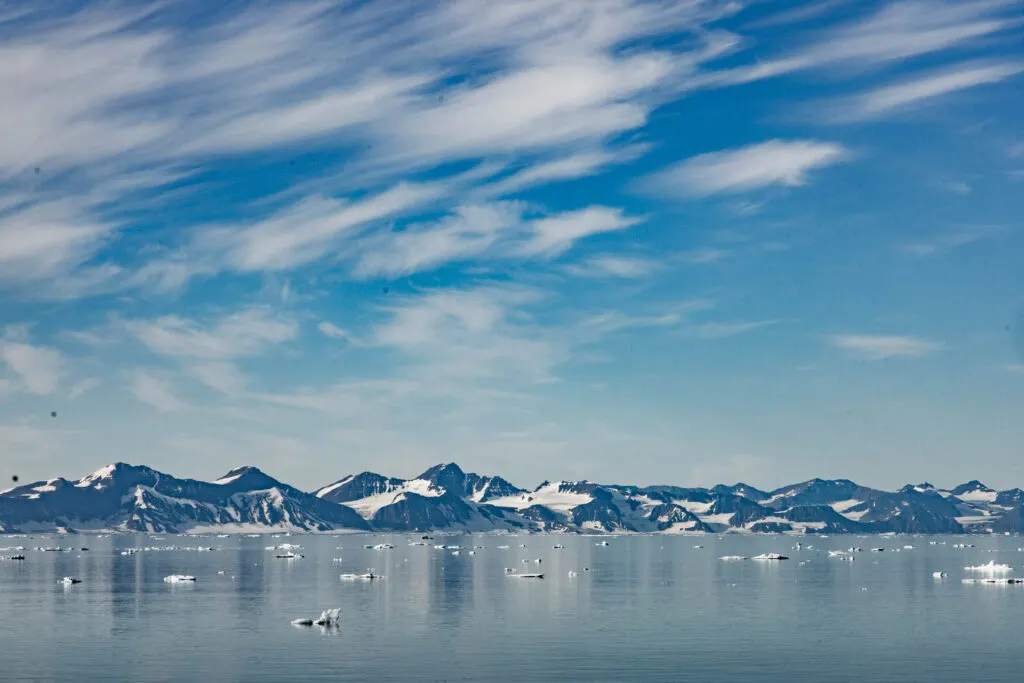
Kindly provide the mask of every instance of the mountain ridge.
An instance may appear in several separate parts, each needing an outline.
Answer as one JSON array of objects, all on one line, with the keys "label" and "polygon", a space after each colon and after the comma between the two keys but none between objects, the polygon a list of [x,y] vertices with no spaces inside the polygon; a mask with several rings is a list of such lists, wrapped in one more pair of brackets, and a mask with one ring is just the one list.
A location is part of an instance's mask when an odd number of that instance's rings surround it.
[{"label": "mountain ridge", "polygon": [[502,477],[467,473],[455,463],[440,463],[407,480],[367,471],[346,476],[311,492],[302,491],[251,466],[238,466],[212,482],[178,478],[146,466],[115,462],[76,480],[60,478],[28,483],[0,492],[0,533],[69,532],[97,530],[129,532],[183,532],[200,530],[325,532],[330,531],[429,532],[433,531],[611,533],[782,533],[818,534],[939,533],[1019,533],[1024,531],[1024,495],[1019,488],[997,491],[974,479],[947,490],[925,483],[888,491],[862,486],[848,479],[811,479],[771,490],[761,490],[744,483],[706,487],[616,485],[582,481],[545,481],[532,490],[517,487]]}]

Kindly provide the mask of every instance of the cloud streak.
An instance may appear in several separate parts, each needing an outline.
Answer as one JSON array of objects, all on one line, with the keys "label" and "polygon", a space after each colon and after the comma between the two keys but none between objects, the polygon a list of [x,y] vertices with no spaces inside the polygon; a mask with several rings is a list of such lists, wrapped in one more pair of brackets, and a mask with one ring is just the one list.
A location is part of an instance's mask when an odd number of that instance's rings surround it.
[{"label": "cloud streak", "polygon": [[807,184],[809,173],[850,160],[852,154],[839,144],[809,140],[780,140],[776,139],[739,148],[703,154],[680,162],[643,180],[640,184],[640,189],[668,198],[676,197],[697,198],[720,194],[736,194],[775,186],[798,187]]},{"label": "cloud streak", "polygon": [[827,341],[833,346],[856,358],[872,361],[885,360],[891,358],[919,358],[931,355],[943,349],[945,345],[939,342],[912,336],[843,334],[838,334],[827,337]]}]

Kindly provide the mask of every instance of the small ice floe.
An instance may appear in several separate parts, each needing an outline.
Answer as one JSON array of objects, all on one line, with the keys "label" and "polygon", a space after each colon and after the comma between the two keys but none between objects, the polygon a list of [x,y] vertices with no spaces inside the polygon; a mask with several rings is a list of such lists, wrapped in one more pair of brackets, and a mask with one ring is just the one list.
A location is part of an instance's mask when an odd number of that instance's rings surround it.
[{"label": "small ice floe", "polygon": [[774,561],[788,560],[788,557],[777,553],[766,553],[759,555],[755,556],[751,559],[758,560],[776,560]]},{"label": "small ice floe", "polygon": [[4,556],[0,556],[0,560],[15,561],[23,561],[26,559],[24,555],[18,554],[19,555]]},{"label": "small ice floe", "polygon": [[469,550],[468,553],[468,555],[475,555],[476,553],[476,551],[474,550]]},{"label": "small ice floe", "polygon": [[569,572],[568,570],[568,577],[570,578],[574,578],[578,576],[578,572],[574,570],[570,570]]},{"label": "small ice floe", "polygon": [[415,541],[408,543],[409,547],[422,546],[426,546],[426,543],[422,541]]},{"label": "small ice floe", "polygon": [[977,580],[979,583],[988,584],[1024,584],[1024,579],[1020,578],[1006,577],[988,577]]},{"label": "small ice floe", "polygon": [[525,544],[521,544],[520,543],[519,548],[525,548],[528,546]]},{"label": "small ice floe", "polygon": [[911,545],[904,545],[903,548],[905,550],[913,550],[915,546]]},{"label": "small ice floe", "polygon": [[370,572],[359,574],[341,574],[339,578],[343,581],[369,581],[382,579],[382,576],[369,571]]},{"label": "small ice floe", "polygon": [[527,559],[522,559],[521,562],[523,564],[529,564],[530,561]]},{"label": "small ice floe", "polygon": [[57,583],[61,585],[68,586],[82,583],[83,582],[79,579],[72,577],[65,576],[60,580]]},{"label": "small ice floe", "polygon": [[192,583],[196,582],[196,576],[175,574],[164,577],[163,581],[167,583]]},{"label": "small ice floe", "polygon": [[994,560],[985,564],[965,567],[965,571],[972,571],[992,573],[1006,573],[1012,571],[1013,568],[1005,564],[996,564]]},{"label": "small ice floe", "polygon": [[510,548],[510,546],[508,545],[500,545],[496,547],[500,550],[505,550]]},{"label": "small ice floe", "polygon": [[218,570],[217,574],[220,575],[225,575],[225,570]]},{"label": "small ice floe", "polygon": [[958,543],[960,544],[955,544],[954,543],[953,548],[957,549],[961,549],[974,548],[974,544],[968,544]]},{"label": "small ice floe", "polygon": [[456,545],[446,545],[445,548],[451,550],[460,550],[462,546]]},{"label": "small ice floe", "polygon": [[442,544],[438,544],[433,546],[434,549],[442,550],[446,548],[446,546]]},{"label": "small ice floe", "polygon": [[605,547],[603,546],[608,546],[611,544],[607,541],[602,541],[595,543],[596,546],[600,546]]},{"label": "small ice floe", "polygon": [[341,608],[335,608],[324,610],[319,617],[314,619],[306,618],[302,618],[296,619],[291,622],[293,626],[318,626],[331,628],[340,626],[341,612]]},{"label": "small ice floe", "polygon": [[849,554],[847,551],[837,550],[828,550],[828,556],[833,557],[841,557],[846,556]]},{"label": "small ice floe", "polygon": [[566,547],[562,544],[555,544],[554,546],[553,544],[553,549],[563,549]]},{"label": "small ice floe", "polygon": [[506,574],[510,574],[515,572],[515,569],[510,567],[506,567],[504,571],[505,571]]},{"label": "small ice floe", "polygon": [[692,546],[695,549],[702,549],[705,547],[702,545],[698,545],[700,544]]},{"label": "small ice floe", "polygon": [[275,555],[275,558],[280,559],[288,559],[286,560],[300,559],[304,558],[304,555],[295,553],[291,551],[281,554]]},{"label": "small ice floe", "polygon": [[880,548],[873,548],[872,547],[871,552],[884,552],[885,550],[885,548],[884,548],[878,547]]},{"label": "small ice floe", "polygon": [[368,545],[364,546],[365,549],[376,550],[378,551],[383,550],[388,550],[396,548],[394,545],[387,543],[380,543],[375,545]]},{"label": "small ice floe", "polygon": [[343,559],[340,557],[336,557],[332,559],[332,562],[338,564],[343,562]]},{"label": "small ice floe", "polygon": [[932,577],[935,578],[944,578],[948,577],[948,573],[940,571],[936,571],[932,573]]},{"label": "small ice floe", "polygon": [[862,548],[858,547],[850,547],[847,552],[862,552],[863,550]]},{"label": "small ice floe", "polygon": [[748,557],[739,555],[728,555],[726,556],[721,556],[719,559],[723,561],[738,561],[750,559]]},{"label": "small ice floe", "polygon": [[543,579],[545,574],[541,573],[525,573],[521,574],[517,573],[508,574],[508,576],[512,578],[533,579]]},{"label": "small ice floe", "polygon": [[460,551],[459,550],[455,550],[450,553],[454,556],[456,556],[460,555]]}]

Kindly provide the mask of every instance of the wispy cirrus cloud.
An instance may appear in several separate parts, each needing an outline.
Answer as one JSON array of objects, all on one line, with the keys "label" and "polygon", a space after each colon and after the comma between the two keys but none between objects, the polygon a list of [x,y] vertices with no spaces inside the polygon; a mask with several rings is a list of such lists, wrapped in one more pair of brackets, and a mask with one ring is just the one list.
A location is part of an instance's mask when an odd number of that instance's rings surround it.
[{"label": "wispy cirrus cloud", "polygon": [[58,389],[65,370],[66,360],[62,353],[54,348],[33,345],[22,334],[15,334],[8,330],[0,340],[0,359],[15,377],[10,387],[12,391],[21,390],[38,395],[51,395]]},{"label": "wispy cirrus cloud", "polygon": [[780,53],[777,57],[760,60],[756,63],[705,73],[693,79],[694,87],[716,87],[753,82],[808,70],[848,66],[873,67],[952,49],[1018,27],[1020,21],[1014,14],[1015,3],[1010,0],[948,2],[941,0],[905,0],[881,5],[868,16],[861,16],[813,35],[803,46]]},{"label": "wispy cirrus cloud", "polygon": [[[158,5],[138,12],[104,5],[62,14],[24,12],[17,24],[1,25],[0,60],[11,66],[0,79],[5,95],[0,116],[0,175],[29,197],[0,219],[0,233],[12,235],[0,256],[2,284],[21,286],[25,295],[67,298],[140,287],[166,292],[182,288],[196,276],[295,269],[332,255],[348,237],[452,194],[446,185],[397,182],[402,175],[443,163],[520,155],[519,171],[482,190],[482,196],[500,196],[543,183],[590,174],[644,149],[642,145],[615,146],[614,137],[643,125],[663,95],[656,92],[729,46],[703,29],[705,24],[737,10],[726,3],[616,1],[597,5],[538,0],[510,5],[454,1],[396,16],[383,2],[332,7],[319,3],[296,3],[285,8],[260,2],[195,20],[200,6],[183,5],[172,12]],[[131,191],[154,195],[172,192],[171,183],[191,177],[208,160],[278,150],[292,151],[314,144],[320,149],[351,151],[348,178],[372,178],[376,188],[343,201],[330,186],[242,225],[223,225],[197,230],[173,258],[146,259],[106,250],[126,227],[111,216]],[[642,46],[642,40],[678,31],[692,38],[684,44]],[[40,281],[62,275],[53,293],[23,287],[27,280]],[[37,223],[41,211],[55,216],[28,237],[20,223]],[[137,174],[140,181],[116,189],[126,174]],[[58,195],[66,204],[59,210],[50,204]],[[12,199],[0,191],[0,207]]]},{"label": "wispy cirrus cloud", "polygon": [[599,278],[604,277],[629,278],[639,278],[650,274],[662,268],[663,264],[655,259],[609,254],[604,254],[591,257],[582,262],[566,266],[565,271],[574,276]]},{"label": "wispy cirrus cloud", "polygon": [[139,401],[148,405],[161,412],[169,413],[182,411],[188,408],[187,404],[176,396],[169,381],[150,370],[138,368],[129,374],[128,386],[130,391]]},{"label": "wispy cirrus cloud", "polygon": [[906,253],[918,257],[926,257],[937,256],[971,244],[997,236],[1005,231],[999,226],[972,226],[938,235],[929,240],[902,245],[900,249]]},{"label": "wispy cirrus cloud", "polygon": [[769,320],[734,322],[711,322],[702,324],[696,327],[696,332],[697,336],[704,339],[723,339],[743,334],[775,325],[781,321],[775,319]]},{"label": "wispy cirrus cloud", "polygon": [[809,173],[849,160],[852,154],[840,144],[808,140],[770,140],[744,147],[704,154],[680,162],[641,181],[639,186],[643,190],[669,198],[679,196],[693,198],[719,194],[735,194],[774,186],[797,187],[807,183]]},{"label": "wispy cirrus cloud", "polygon": [[931,355],[943,349],[945,345],[940,342],[913,336],[844,334],[837,334],[826,337],[828,343],[856,358],[875,361],[893,358],[918,358]]},{"label": "wispy cirrus cloud", "polygon": [[827,120],[838,123],[868,120],[902,112],[924,106],[959,91],[1002,82],[1024,71],[1024,63],[1014,62],[988,63],[974,62],[956,65],[916,76],[898,83],[881,86],[869,91],[825,105],[822,109]]}]

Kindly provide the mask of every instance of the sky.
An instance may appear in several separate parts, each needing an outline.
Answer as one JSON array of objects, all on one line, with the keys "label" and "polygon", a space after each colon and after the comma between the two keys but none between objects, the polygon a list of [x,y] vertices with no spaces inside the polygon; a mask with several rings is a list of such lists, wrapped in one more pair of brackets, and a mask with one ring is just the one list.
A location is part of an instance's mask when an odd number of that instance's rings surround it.
[{"label": "sky", "polygon": [[1024,39],[1024,3],[1012,0],[864,2],[553,0],[339,3],[0,3],[0,422],[0,476],[78,478],[114,460],[148,465],[177,476],[211,479],[245,463],[308,490],[364,469],[407,478],[443,461],[531,488],[546,479],[697,486],[742,481],[766,489],[819,476],[890,488],[926,480],[945,487],[976,477],[998,489],[1024,484]]}]

